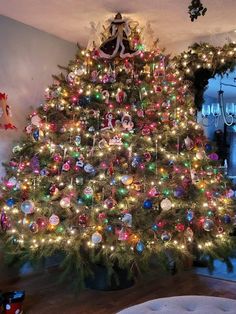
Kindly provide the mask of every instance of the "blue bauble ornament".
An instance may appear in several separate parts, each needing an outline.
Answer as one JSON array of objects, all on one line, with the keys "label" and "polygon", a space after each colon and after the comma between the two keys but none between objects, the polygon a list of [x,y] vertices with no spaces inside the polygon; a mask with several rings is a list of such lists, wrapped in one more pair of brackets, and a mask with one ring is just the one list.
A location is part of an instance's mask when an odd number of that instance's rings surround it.
[{"label": "blue bauble ornament", "polygon": [[223,221],[225,224],[229,224],[231,221],[231,217],[227,214],[226,213],[223,217]]},{"label": "blue bauble ornament", "polygon": [[9,207],[13,207],[14,206],[16,202],[15,199],[11,198],[9,198],[6,202],[7,206]]},{"label": "blue bauble ornament", "polygon": [[194,215],[193,211],[189,210],[188,209],[186,216],[187,220],[190,221],[193,219]]},{"label": "blue bauble ornament", "polygon": [[142,253],[145,247],[143,242],[142,241],[138,241],[136,245],[136,249],[138,253]]},{"label": "blue bauble ornament", "polygon": [[174,196],[178,198],[180,198],[184,195],[185,191],[183,187],[177,187],[174,191]]},{"label": "blue bauble ornament", "polygon": [[32,214],[34,211],[34,203],[32,201],[28,200],[24,201],[21,205],[21,211],[26,214]]},{"label": "blue bauble ornament", "polygon": [[117,183],[115,178],[112,178],[110,182],[110,185],[115,185]]},{"label": "blue bauble ornament", "polygon": [[153,205],[152,200],[148,199],[146,199],[143,204],[143,208],[146,209],[151,209]]},{"label": "blue bauble ornament", "polygon": [[106,227],[106,231],[111,232],[113,231],[113,227],[110,225],[109,225]]},{"label": "blue bauble ornament", "polygon": [[33,133],[33,137],[37,142],[39,139],[39,129],[36,129]]},{"label": "blue bauble ornament", "polygon": [[208,152],[209,152],[213,149],[212,148],[211,144],[208,144],[208,142],[205,146],[205,150]]},{"label": "blue bauble ornament", "polygon": [[141,163],[142,159],[142,157],[140,156],[134,156],[132,160],[132,164],[131,162],[132,167],[136,167]]},{"label": "blue bauble ornament", "polygon": [[158,229],[158,228],[157,224],[153,224],[152,226],[152,230],[155,231],[159,230]]}]

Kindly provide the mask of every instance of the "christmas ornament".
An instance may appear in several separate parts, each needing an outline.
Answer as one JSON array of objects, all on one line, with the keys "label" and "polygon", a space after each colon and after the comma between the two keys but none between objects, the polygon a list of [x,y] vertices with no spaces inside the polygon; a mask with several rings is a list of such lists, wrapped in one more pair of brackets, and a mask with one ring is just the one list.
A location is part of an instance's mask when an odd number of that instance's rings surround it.
[{"label": "christmas ornament", "polygon": [[127,241],[129,236],[129,234],[127,230],[124,229],[126,228],[122,228],[118,233],[118,240],[121,241]]},{"label": "christmas ornament", "polygon": [[199,182],[199,178],[196,170],[195,169],[191,169],[190,171],[191,179],[193,184],[197,184]]},{"label": "christmas ornament", "polygon": [[3,231],[6,231],[10,226],[10,224],[7,216],[5,212],[3,211],[1,212],[0,213],[0,226]]},{"label": "christmas ornament", "polygon": [[108,90],[103,90],[102,93],[104,101],[105,99],[105,104],[109,104],[109,100],[110,94]]},{"label": "christmas ornament", "polygon": [[42,121],[40,117],[36,112],[33,116],[32,114],[31,120],[31,124],[39,128],[41,124]]},{"label": "christmas ornament", "polygon": [[98,51],[101,58],[111,59],[117,56],[121,57],[122,58],[129,58],[139,54],[139,50],[133,50],[130,43],[129,39],[128,39],[131,33],[131,28],[130,24],[127,20],[123,19],[121,14],[117,13],[115,17],[111,22],[109,28],[111,31],[108,38],[102,43]]},{"label": "christmas ornament", "polygon": [[11,118],[12,120],[12,114],[10,106],[7,101],[7,95],[2,93],[0,93],[0,129],[6,129],[4,130],[11,129],[16,129],[16,128],[13,124]]},{"label": "christmas ornament", "polygon": [[186,214],[186,218],[189,222],[193,220],[194,216],[194,212],[192,210],[188,210]]},{"label": "christmas ornament", "polygon": [[142,241],[138,241],[135,248],[137,249],[135,250],[139,253],[142,253],[144,251],[145,247],[143,242]]},{"label": "christmas ornament", "polygon": [[163,211],[167,211],[171,209],[172,207],[172,202],[167,198],[165,198],[161,201],[160,206]]},{"label": "christmas ornament", "polygon": [[152,197],[156,197],[160,195],[160,194],[156,187],[152,187],[148,192],[148,196]]},{"label": "christmas ornament", "polygon": [[102,240],[102,235],[98,232],[96,232],[92,234],[91,240],[93,244],[97,244],[101,242]]},{"label": "christmas ornament", "polygon": [[190,243],[191,241],[192,243],[194,234],[191,228],[189,227],[185,230],[184,235]]},{"label": "christmas ornament", "polygon": [[175,227],[178,232],[183,232],[185,229],[185,225],[181,223],[178,223],[178,225],[177,223]]},{"label": "christmas ornament", "polygon": [[70,72],[67,76],[67,80],[69,83],[73,83],[75,79],[75,73],[74,72]]},{"label": "christmas ornament", "polygon": [[37,233],[39,231],[39,227],[37,223],[35,222],[31,222],[29,225],[29,230],[33,233]]},{"label": "christmas ornament", "polygon": [[107,198],[104,202],[104,204],[108,209],[112,209],[117,203],[115,199],[111,197]]},{"label": "christmas ornament", "polygon": [[84,166],[84,159],[83,158],[79,158],[76,162],[76,166],[75,164],[76,168],[83,168]]},{"label": "christmas ornament", "polygon": [[36,223],[38,226],[39,230],[43,230],[47,228],[48,224],[49,223],[47,218],[45,217],[39,217],[38,219],[37,217]]},{"label": "christmas ornament", "polygon": [[113,227],[111,225],[107,225],[106,227],[106,231],[111,232],[113,232]]},{"label": "christmas ornament", "polygon": [[167,232],[163,232],[161,235],[161,237],[162,241],[166,242],[170,240],[171,238],[171,237],[170,233]]},{"label": "christmas ornament", "polygon": [[70,170],[71,168],[70,161],[66,161],[62,166],[62,171],[65,171],[66,172]]},{"label": "christmas ornament", "polygon": [[132,167],[137,167],[142,161],[142,157],[140,156],[134,156],[132,160],[132,164],[131,162]]},{"label": "christmas ornament", "polygon": [[187,150],[191,150],[194,146],[194,142],[193,141],[188,135],[184,140],[184,143]]},{"label": "christmas ornament", "polygon": [[48,176],[49,172],[46,168],[45,168],[41,170],[40,173],[41,176]]},{"label": "christmas ornament", "polygon": [[209,158],[214,161],[217,161],[219,158],[218,154],[214,153],[212,153],[208,155],[208,159]]},{"label": "christmas ornament", "polygon": [[98,71],[95,70],[91,72],[91,80],[92,82],[96,82],[98,78]]},{"label": "christmas ornament", "polygon": [[40,172],[40,167],[39,158],[35,155],[31,160],[30,162],[30,166],[32,170],[35,174],[39,174]]},{"label": "christmas ornament", "polygon": [[121,90],[122,91],[118,91],[116,95],[116,100],[119,104],[123,103],[126,99],[127,95],[126,92],[125,92]]},{"label": "christmas ornament", "polygon": [[143,208],[146,209],[151,209],[153,206],[152,200],[148,199],[146,199],[143,203]]},{"label": "christmas ornament", "polygon": [[131,185],[133,182],[133,176],[131,175],[125,175],[121,177],[121,182],[125,185]]},{"label": "christmas ornament", "polygon": [[121,118],[121,124],[124,130],[131,131],[133,129],[134,125],[134,124],[130,115],[126,113],[123,113],[123,114]]},{"label": "christmas ornament", "polygon": [[196,158],[199,160],[201,160],[205,158],[205,151],[203,150],[199,150],[196,154]]},{"label": "christmas ornament", "polygon": [[49,223],[53,226],[55,226],[59,224],[60,223],[60,219],[57,215],[53,214],[54,215],[51,215],[49,219]]},{"label": "christmas ornament", "polygon": [[95,168],[90,164],[88,162],[84,167],[84,171],[87,173],[91,174],[96,172]]},{"label": "christmas ornament", "polygon": [[85,73],[85,69],[82,67],[78,68],[73,72],[77,75],[80,76],[81,76]]},{"label": "christmas ornament", "polygon": [[177,187],[174,191],[174,195],[176,198],[180,198],[184,196],[185,192],[185,191],[183,187]]},{"label": "christmas ornament", "polygon": [[203,228],[204,230],[209,232],[210,231],[214,228],[214,222],[210,219],[207,218],[203,223]]},{"label": "christmas ornament", "polygon": [[40,136],[40,134],[39,129],[37,129],[33,131],[33,138],[36,140],[34,141],[38,141]]},{"label": "christmas ornament", "polygon": [[60,206],[63,208],[69,208],[71,205],[70,198],[69,197],[65,197],[61,199],[60,202]]},{"label": "christmas ornament", "polygon": [[10,198],[6,201],[6,205],[9,207],[13,207],[15,205],[16,201],[14,198]]},{"label": "christmas ornament", "polygon": [[81,137],[82,136],[78,135],[75,137],[75,141],[74,141],[76,146],[80,146],[81,144]]},{"label": "christmas ornament", "polygon": [[87,225],[88,219],[87,215],[83,214],[82,214],[78,216],[78,222],[80,226],[85,227]]},{"label": "christmas ornament", "polygon": [[17,182],[17,181],[16,177],[11,177],[11,179],[10,177],[6,183],[6,186],[9,188],[11,188],[15,186],[16,186]]},{"label": "christmas ornament", "polygon": [[29,200],[24,200],[26,201],[22,202],[21,207],[21,211],[26,214],[32,214],[34,212],[35,206],[33,202]]},{"label": "christmas ornament", "polygon": [[226,224],[230,224],[231,222],[231,216],[227,214],[226,213],[223,217],[222,221]]},{"label": "christmas ornament", "polygon": [[92,196],[93,195],[93,191],[92,187],[86,187],[83,192],[84,194],[88,196]]},{"label": "christmas ornament", "polygon": [[119,135],[115,135],[114,137],[109,140],[109,145],[112,146],[118,146],[122,145],[122,140],[120,136]]},{"label": "christmas ornament", "polygon": [[121,219],[123,223],[124,223],[129,227],[133,226],[132,225],[132,215],[129,213],[125,213],[122,219]]},{"label": "christmas ornament", "polygon": [[113,130],[115,126],[116,122],[116,118],[115,120],[113,113],[109,112],[105,114],[103,121],[101,130],[103,131],[104,130],[111,130],[109,129]]},{"label": "christmas ornament", "polygon": [[79,176],[81,177],[76,177],[75,182],[77,185],[83,185],[84,181],[83,177]]}]

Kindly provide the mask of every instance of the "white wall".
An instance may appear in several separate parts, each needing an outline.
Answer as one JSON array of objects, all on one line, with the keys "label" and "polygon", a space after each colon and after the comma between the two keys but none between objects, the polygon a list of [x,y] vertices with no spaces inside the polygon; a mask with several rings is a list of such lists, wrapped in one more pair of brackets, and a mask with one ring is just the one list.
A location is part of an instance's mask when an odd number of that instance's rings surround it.
[{"label": "white wall", "polygon": [[43,100],[44,90],[52,81],[51,75],[59,73],[58,64],[63,65],[67,65],[69,60],[73,58],[76,51],[76,45],[58,38],[45,32],[43,32],[16,21],[0,15],[0,92],[4,92],[8,94],[9,102],[12,106],[13,118],[14,122],[17,127],[17,131],[9,130],[8,131],[0,130],[0,177],[5,173],[1,165],[1,161],[7,161],[10,155],[12,146],[20,137],[22,131],[26,124],[26,119],[27,115],[34,111],[32,110],[38,107]]}]

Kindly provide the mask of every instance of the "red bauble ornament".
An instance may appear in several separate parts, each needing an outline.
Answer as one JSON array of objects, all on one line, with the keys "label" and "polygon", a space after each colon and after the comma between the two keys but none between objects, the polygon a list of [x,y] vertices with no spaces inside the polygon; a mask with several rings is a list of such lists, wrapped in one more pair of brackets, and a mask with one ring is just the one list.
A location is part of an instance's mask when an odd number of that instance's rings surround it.
[{"label": "red bauble ornament", "polygon": [[84,214],[80,214],[82,215],[79,215],[78,220],[79,225],[83,227],[87,227],[86,226],[88,222],[88,216]]},{"label": "red bauble ornament", "polygon": [[181,223],[178,223],[175,227],[178,232],[183,232],[185,229],[185,225]]}]

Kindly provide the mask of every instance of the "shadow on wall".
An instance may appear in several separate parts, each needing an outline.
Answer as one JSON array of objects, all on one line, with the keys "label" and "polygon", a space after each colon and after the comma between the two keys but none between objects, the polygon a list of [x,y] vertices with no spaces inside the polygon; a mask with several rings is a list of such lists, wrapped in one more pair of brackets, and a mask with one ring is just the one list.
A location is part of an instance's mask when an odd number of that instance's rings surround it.
[{"label": "shadow on wall", "polygon": [[24,24],[0,15],[0,40],[1,44],[0,55],[0,92],[4,92],[8,94],[9,103],[12,108],[14,124],[17,126],[17,131],[11,130],[5,131],[0,129],[0,178],[3,176],[4,172],[1,162],[8,160],[14,142],[18,141],[26,124],[26,118],[34,109],[38,107],[43,100],[44,91],[47,86],[52,83],[51,75],[60,72],[56,65],[67,65],[69,60],[72,59],[76,51],[76,45],[49,34],[28,26]]}]

